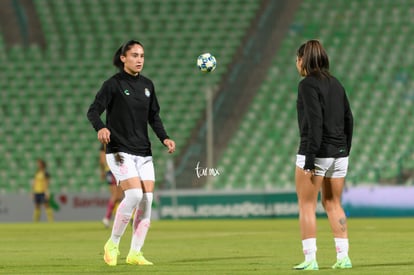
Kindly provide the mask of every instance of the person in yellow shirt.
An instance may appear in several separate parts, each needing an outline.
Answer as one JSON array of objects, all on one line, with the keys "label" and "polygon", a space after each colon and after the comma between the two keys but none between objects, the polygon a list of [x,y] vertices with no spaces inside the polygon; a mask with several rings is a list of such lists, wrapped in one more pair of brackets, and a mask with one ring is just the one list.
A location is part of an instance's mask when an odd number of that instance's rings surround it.
[{"label": "person in yellow shirt", "polygon": [[53,221],[53,211],[49,204],[49,197],[50,195],[49,190],[49,186],[50,176],[46,168],[47,166],[45,161],[39,158],[37,161],[38,168],[36,172],[33,180],[32,189],[34,202],[35,206],[33,216],[33,221],[37,222],[40,221],[41,211],[41,206],[44,205],[46,213],[47,219],[49,222]]}]

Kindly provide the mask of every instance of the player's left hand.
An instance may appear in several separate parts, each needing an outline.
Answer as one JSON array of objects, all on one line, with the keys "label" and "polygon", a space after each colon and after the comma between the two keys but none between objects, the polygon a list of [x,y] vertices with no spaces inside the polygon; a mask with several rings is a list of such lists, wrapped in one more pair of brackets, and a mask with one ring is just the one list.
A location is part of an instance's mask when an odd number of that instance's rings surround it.
[{"label": "player's left hand", "polygon": [[315,169],[303,169],[305,175],[311,174],[309,175],[313,176],[315,175]]},{"label": "player's left hand", "polygon": [[175,152],[175,142],[173,140],[169,139],[165,139],[163,142],[164,145],[168,147],[168,153],[172,153]]}]

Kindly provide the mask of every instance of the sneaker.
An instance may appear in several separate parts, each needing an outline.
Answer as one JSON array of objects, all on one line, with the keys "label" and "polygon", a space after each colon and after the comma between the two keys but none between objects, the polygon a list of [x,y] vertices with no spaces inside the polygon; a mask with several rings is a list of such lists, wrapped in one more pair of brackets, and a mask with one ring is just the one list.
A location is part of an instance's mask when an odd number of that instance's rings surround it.
[{"label": "sneaker", "polygon": [[133,251],[131,250],[128,255],[126,259],[126,263],[133,265],[153,265],[153,263],[145,259],[142,252]]},{"label": "sneaker", "polygon": [[110,222],[108,218],[104,217],[102,220],[102,222],[107,229],[110,225]]},{"label": "sneaker", "polygon": [[347,269],[352,268],[352,264],[350,258],[347,256],[340,260],[336,260],[338,261],[332,266],[332,269]]},{"label": "sneaker", "polygon": [[307,262],[305,261],[300,264],[293,267],[293,269],[298,270],[319,270],[318,264],[316,260],[314,260]]},{"label": "sneaker", "polygon": [[110,238],[106,243],[104,247],[104,261],[110,266],[116,266],[117,264],[117,258],[120,253],[118,249],[118,245],[116,245]]}]

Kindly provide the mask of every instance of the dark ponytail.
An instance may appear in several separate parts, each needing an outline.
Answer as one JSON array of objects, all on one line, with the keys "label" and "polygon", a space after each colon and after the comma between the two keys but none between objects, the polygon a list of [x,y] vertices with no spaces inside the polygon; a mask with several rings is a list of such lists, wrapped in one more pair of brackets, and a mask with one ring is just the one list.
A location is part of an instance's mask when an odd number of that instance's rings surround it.
[{"label": "dark ponytail", "polygon": [[139,41],[135,40],[130,40],[118,48],[113,57],[113,65],[119,69],[121,71],[123,71],[124,67],[124,63],[121,61],[120,57],[122,56],[126,56],[126,52],[134,45],[137,44],[143,47],[143,46]]},{"label": "dark ponytail", "polygon": [[115,53],[113,59],[113,65],[119,69],[121,71],[123,70],[124,64],[121,60],[120,58],[122,51],[123,46],[121,46]]}]

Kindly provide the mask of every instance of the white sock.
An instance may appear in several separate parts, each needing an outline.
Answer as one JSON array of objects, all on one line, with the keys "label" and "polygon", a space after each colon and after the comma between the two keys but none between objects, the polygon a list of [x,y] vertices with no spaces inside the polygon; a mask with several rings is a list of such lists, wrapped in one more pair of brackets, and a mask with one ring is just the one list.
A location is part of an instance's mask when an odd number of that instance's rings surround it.
[{"label": "white sock", "polygon": [[316,242],[316,238],[310,238],[302,240],[303,252],[305,256],[305,261],[307,262],[311,261],[316,260],[316,253],[317,249]]},{"label": "white sock", "polygon": [[119,205],[115,216],[113,225],[112,230],[111,239],[115,244],[119,244],[121,238],[124,233],[132,215],[133,211],[140,202],[141,202],[143,195],[142,189],[138,188],[131,189],[125,190],[124,194],[125,194],[124,198]]},{"label": "white sock", "polygon": [[334,238],[337,255],[337,259],[340,260],[348,256],[349,247],[349,243],[348,238]]},{"label": "white sock", "polygon": [[145,241],[146,236],[150,226],[150,222],[152,206],[153,198],[153,193],[144,193],[143,198],[136,211],[133,224],[133,234],[131,242],[131,250],[136,251],[141,251]]}]

